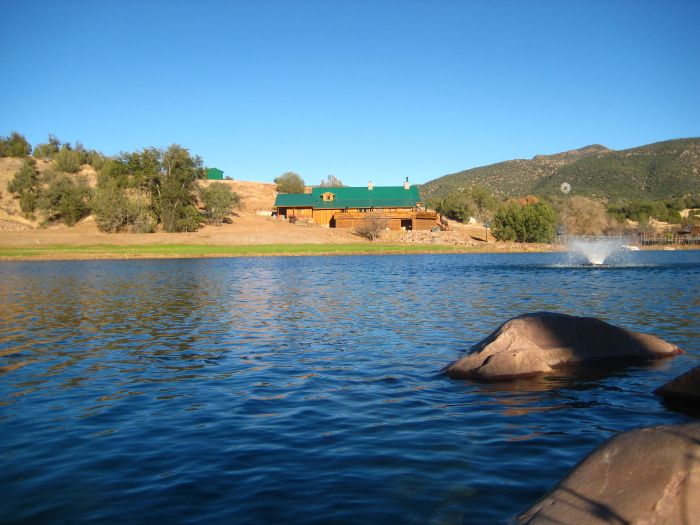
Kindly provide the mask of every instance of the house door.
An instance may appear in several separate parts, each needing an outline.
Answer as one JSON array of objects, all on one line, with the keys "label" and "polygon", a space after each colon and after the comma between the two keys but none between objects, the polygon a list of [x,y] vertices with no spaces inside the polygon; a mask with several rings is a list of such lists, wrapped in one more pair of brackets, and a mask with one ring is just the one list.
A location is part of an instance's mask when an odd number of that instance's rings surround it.
[{"label": "house door", "polygon": [[401,224],[400,224],[402,229],[408,231],[412,230],[412,219],[401,219]]}]

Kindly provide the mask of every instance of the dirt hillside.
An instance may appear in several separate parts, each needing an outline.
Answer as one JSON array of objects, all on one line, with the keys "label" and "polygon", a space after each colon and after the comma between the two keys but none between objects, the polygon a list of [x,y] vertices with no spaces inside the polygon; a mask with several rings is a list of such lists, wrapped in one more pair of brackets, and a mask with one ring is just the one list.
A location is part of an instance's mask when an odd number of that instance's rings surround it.
[{"label": "dirt hillside", "polygon": [[226,180],[222,181],[201,181],[200,185],[205,187],[215,182],[222,182],[231,187],[231,189],[241,197],[241,209],[248,212],[268,211],[272,210],[277,193],[275,184],[269,183],[252,182],[233,180]]},{"label": "dirt hillside", "polygon": [[[207,186],[215,182],[222,182],[230,186],[241,198],[241,206],[228,223],[221,226],[205,226],[194,233],[165,233],[160,231],[153,234],[103,233],[98,230],[92,217],[85,218],[72,228],[58,223],[41,229],[36,221],[30,221],[21,216],[18,201],[7,190],[7,185],[22,164],[22,159],[0,158],[0,246],[25,246],[47,244],[87,245],[98,244],[135,245],[144,244],[172,244],[176,243],[226,245],[322,243],[349,243],[368,242],[350,230],[325,228],[317,225],[292,224],[269,216],[277,194],[274,183],[266,183],[242,181],[201,181],[200,185]],[[478,225],[466,225],[450,222],[451,230],[446,232],[413,231],[403,232],[386,231],[381,235],[381,241],[403,243],[434,243],[469,246],[483,244],[485,236],[485,229]],[[80,174],[85,176],[92,187],[96,184],[97,173],[89,166],[84,166]],[[52,162],[36,161],[37,169],[43,173],[52,168]]]}]

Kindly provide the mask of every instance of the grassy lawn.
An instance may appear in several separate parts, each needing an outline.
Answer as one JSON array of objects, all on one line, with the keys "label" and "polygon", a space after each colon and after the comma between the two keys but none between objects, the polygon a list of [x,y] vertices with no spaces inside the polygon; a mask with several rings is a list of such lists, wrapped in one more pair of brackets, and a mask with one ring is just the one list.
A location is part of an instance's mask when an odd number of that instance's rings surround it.
[{"label": "grassy lawn", "polygon": [[259,245],[231,245],[227,246],[183,244],[141,245],[114,245],[104,244],[80,246],[54,245],[23,247],[0,247],[0,257],[8,259],[16,258],[23,259],[72,259],[113,258],[205,257],[230,256],[310,255],[377,254],[408,253],[461,253],[479,251],[475,248],[440,245],[413,245],[378,243],[359,243],[355,244],[281,244]]}]

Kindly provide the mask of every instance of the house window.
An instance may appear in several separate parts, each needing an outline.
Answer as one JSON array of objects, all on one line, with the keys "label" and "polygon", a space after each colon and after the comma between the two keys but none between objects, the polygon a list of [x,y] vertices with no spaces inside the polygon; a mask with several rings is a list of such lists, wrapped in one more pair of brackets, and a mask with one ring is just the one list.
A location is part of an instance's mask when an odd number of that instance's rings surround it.
[{"label": "house window", "polygon": [[335,196],[333,193],[327,192],[322,194],[322,200],[325,201],[333,201]]}]

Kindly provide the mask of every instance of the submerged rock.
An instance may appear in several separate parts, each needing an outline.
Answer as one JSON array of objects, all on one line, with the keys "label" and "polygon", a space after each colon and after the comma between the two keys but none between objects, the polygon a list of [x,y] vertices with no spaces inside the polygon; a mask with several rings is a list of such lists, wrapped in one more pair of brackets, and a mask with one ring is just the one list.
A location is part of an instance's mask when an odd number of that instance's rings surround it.
[{"label": "submerged rock", "polygon": [[556,313],[539,312],[520,316],[508,321],[472,348],[469,354],[443,369],[451,378],[472,378],[486,380],[502,380],[553,372],[555,368],[570,364],[609,358],[633,358],[652,359],[672,356],[683,352],[678,347],[654,336],[633,332],[607,323],[596,318],[580,317]]},{"label": "submerged rock", "polygon": [[656,390],[655,393],[665,399],[673,401],[687,401],[695,403],[700,403],[700,366],[697,366],[674,379]]},{"label": "submerged rock", "polygon": [[580,463],[549,493],[517,518],[517,524],[606,524],[687,525],[700,524],[700,423],[644,428],[624,433],[605,442]]}]

